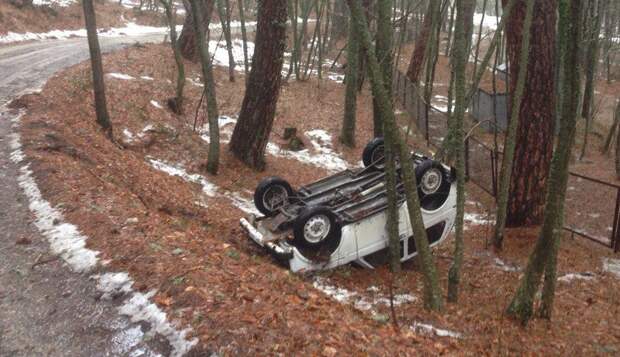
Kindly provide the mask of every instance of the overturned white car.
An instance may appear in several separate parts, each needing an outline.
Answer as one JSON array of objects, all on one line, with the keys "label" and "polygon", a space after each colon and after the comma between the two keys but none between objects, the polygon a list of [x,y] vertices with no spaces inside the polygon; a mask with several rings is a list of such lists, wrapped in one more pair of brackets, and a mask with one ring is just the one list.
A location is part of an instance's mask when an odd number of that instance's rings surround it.
[{"label": "overturned white car", "polygon": [[[383,138],[375,138],[366,147],[363,154],[364,168],[343,171],[295,190],[283,179],[276,177],[265,178],[256,188],[254,198],[256,208],[265,216],[257,217],[252,215],[241,219],[241,224],[247,231],[252,240],[269,251],[294,272],[328,269],[352,262],[371,268],[372,267],[364,258],[387,247],[386,216],[387,199],[385,187],[385,175],[383,171]],[[456,194],[454,170],[438,162],[414,153],[413,157],[423,218],[431,247],[438,244],[447,237],[452,228],[456,212]],[[400,178],[397,187],[399,198],[399,230],[401,242],[402,261],[412,258],[416,253],[403,186]]]}]

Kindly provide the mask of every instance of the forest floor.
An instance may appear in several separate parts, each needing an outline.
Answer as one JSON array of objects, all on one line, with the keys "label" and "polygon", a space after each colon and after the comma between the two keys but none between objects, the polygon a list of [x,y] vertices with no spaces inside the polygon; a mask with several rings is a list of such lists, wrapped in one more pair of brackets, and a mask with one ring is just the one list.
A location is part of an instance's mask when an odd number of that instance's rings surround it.
[{"label": "forest floor", "polygon": [[[283,84],[264,172],[253,172],[231,156],[227,145],[244,93],[244,75],[238,71],[235,82],[229,82],[227,68],[215,67],[222,139],[220,174],[210,175],[203,170],[208,150],[203,111],[198,117],[197,131],[193,130],[195,109],[202,90],[197,65],[187,64],[186,115],[176,116],[166,108],[166,100],[174,93],[176,73],[168,45],[134,46],[104,57],[108,102],[116,144],[106,139],[95,124],[88,63],[82,63],[58,74],[46,83],[41,93],[26,96],[13,103],[14,110],[25,110],[20,127],[22,148],[42,195],[88,238],[86,248],[96,251],[108,270],[128,272],[138,292],[155,291],[154,300],[180,327],[191,326],[191,334],[200,340],[194,352],[232,354],[298,354],[321,355],[470,354],[600,355],[620,353],[619,303],[620,277],[612,252],[580,238],[564,236],[559,255],[559,279],[553,321],[535,320],[524,328],[503,316],[537,235],[536,229],[509,230],[505,249],[497,254],[487,247],[493,222],[489,197],[473,186],[469,187],[466,221],[466,244],[460,303],[447,305],[442,315],[423,310],[421,275],[414,261],[406,263],[395,284],[397,329],[393,327],[386,300],[389,274],[385,265],[371,271],[348,265],[322,274],[293,275],[247,239],[237,220],[253,210],[251,195],[261,177],[279,175],[297,187],[339,170],[359,165],[361,149],[372,136],[371,97],[366,89],[360,95],[358,109],[357,148],[348,150],[337,141],[343,109],[344,86],[337,81],[312,77],[307,81],[293,81]],[[446,284],[453,244],[450,239],[434,250],[443,288]],[[285,127],[296,127],[307,149],[300,152],[289,151],[281,137]],[[582,211],[595,210],[589,201]]]},{"label": "forest floor", "polygon": [[[7,1],[0,2],[0,44],[9,41],[11,37],[7,37],[6,41],[2,41],[3,36],[13,33],[16,38],[17,34],[34,33],[48,33],[55,30],[60,36],[62,31],[84,29],[83,10],[80,1],[54,1],[46,5],[38,5],[23,7],[17,7]],[[127,4],[121,5],[116,0],[106,1],[96,3],[97,25],[100,30],[123,27],[130,23],[146,26],[163,27],[168,25],[163,11],[139,10]],[[183,15],[179,13],[178,20],[182,24]],[[45,38],[53,38],[51,34]]]}]

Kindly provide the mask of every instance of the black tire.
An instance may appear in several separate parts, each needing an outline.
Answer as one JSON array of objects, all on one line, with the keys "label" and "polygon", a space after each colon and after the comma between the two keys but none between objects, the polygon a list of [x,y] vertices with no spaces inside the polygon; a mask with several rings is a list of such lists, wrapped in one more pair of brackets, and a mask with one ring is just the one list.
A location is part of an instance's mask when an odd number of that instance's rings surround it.
[{"label": "black tire", "polygon": [[439,209],[445,202],[449,196],[451,185],[451,181],[446,169],[441,163],[429,159],[421,162],[415,169],[416,175],[416,179],[418,186],[418,193],[420,200],[420,207],[428,211],[433,211]]},{"label": "black tire", "polygon": [[385,167],[383,154],[384,150],[384,141],[383,137],[376,137],[367,144],[363,151],[362,160],[365,167],[372,167],[378,170],[383,170]]},{"label": "black tire", "polygon": [[[308,206],[303,208],[293,225],[293,244],[299,247],[317,251],[323,248],[327,248],[332,251],[339,245],[342,232],[342,227],[340,221],[333,211],[324,206]],[[327,222],[329,226],[324,233],[320,232],[321,224],[324,229]],[[315,227],[312,227],[314,221]]]},{"label": "black tire", "polygon": [[[278,213],[279,208],[290,202],[291,197],[295,195],[294,191],[288,182],[281,178],[277,177],[267,177],[261,181],[255,189],[254,200],[255,205],[259,212],[260,212],[266,216],[272,216]],[[275,198],[274,194],[285,195],[276,197]]]}]

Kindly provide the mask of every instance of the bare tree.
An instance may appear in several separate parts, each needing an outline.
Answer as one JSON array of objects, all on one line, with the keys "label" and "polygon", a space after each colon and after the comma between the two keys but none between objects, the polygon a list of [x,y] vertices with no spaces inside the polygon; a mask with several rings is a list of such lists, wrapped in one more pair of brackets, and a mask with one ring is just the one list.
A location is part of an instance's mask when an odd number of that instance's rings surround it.
[{"label": "bare tree", "polygon": [[347,62],[345,82],[345,99],[344,116],[340,139],[343,144],[349,147],[355,146],[355,131],[356,123],[357,101],[359,65],[360,52],[358,35],[354,26],[349,25],[349,34],[347,42]]},{"label": "bare tree", "polygon": [[84,0],[82,2],[87,33],[93,80],[93,86],[95,102],[96,116],[96,120],[103,130],[107,137],[111,140],[113,139],[113,129],[107,109],[105,90],[104,77],[101,53],[98,38],[95,11],[92,0]]},{"label": "bare tree", "polygon": [[234,129],[230,144],[230,149],[236,157],[251,167],[261,171],[265,167],[264,152],[267,145],[275,114],[277,102],[280,90],[282,65],[285,47],[287,19],[287,0],[264,0],[259,3],[255,50],[252,61],[252,67],[248,79],[239,119]]},{"label": "bare tree", "polygon": [[[194,12],[192,8],[193,0],[184,0],[184,5],[186,9],[186,15],[181,33],[178,40],[180,49],[183,57],[191,61],[195,62],[199,60],[199,50],[197,46],[197,38],[196,27],[194,21]],[[214,4],[214,0],[198,0],[202,8],[201,17],[203,19],[210,19]],[[208,29],[209,23],[203,25],[204,35]]]},{"label": "bare tree", "polygon": [[[212,0],[208,0],[206,4],[199,0],[191,0],[192,15],[196,21],[193,22],[200,59],[204,85],[207,101],[207,114],[209,125],[209,150],[207,164],[207,171],[216,175],[219,168],[219,153],[220,149],[219,136],[218,109],[215,88],[215,81],[210,57],[207,44],[207,35],[208,31],[204,28],[208,26],[213,7]],[[207,18],[203,18],[204,11],[203,6],[207,5],[211,10],[206,12]]]},{"label": "bare tree", "polygon": [[172,9],[174,5],[172,0],[159,0],[164,8],[170,30],[170,43],[174,55],[177,68],[177,78],[176,97],[168,100],[168,105],[172,111],[178,114],[183,114],[183,94],[185,82],[185,72],[183,58],[178,44],[176,30],[176,9]]},{"label": "bare tree", "polygon": [[234,83],[235,77],[234,75],[235,71],[235,61],[232,49],[232,42],[230,25],[231,21],[231,16],[230,0],[216,0],[217,8],[226,44],[227,51],[229,60],[229,81]]}]

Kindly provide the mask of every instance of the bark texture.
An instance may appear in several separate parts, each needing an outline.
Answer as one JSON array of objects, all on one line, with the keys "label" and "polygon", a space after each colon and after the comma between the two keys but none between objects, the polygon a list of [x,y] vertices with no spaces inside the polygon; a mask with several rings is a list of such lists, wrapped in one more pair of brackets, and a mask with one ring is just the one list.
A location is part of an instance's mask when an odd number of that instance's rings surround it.
[{"label": "bark texture", "polygon": [[[556,0],[535,0],[530,41],[530,54],[527,66],[527,76],[523,96],[518,114],[519,122],[516,138],[516,147],[514,152],[506,226],[513,227],[540,224],[542,220],[545,195],[545,188],[553,150],[555,115],[555,44]],[[510,64],[510,90],[513,106],[517,82],[517,78],[521,65],[519,58],[523,32],[526,4],[526,0],[518,0],[511,12],[507,25],[507,48]],[[503,0],[505,8],[509,0]]]},{"label": "bark texture", "polygon": [[414,84],[418,83],[427,55],[427,51],[433,22],[433,14],[439,13],[440,1],[429,1],[428,6],[423,21],[422,28],[415,40],[415,47],[408,67],[407,76]]},{"label": "bark texture", "polygon": [[[191,1],[187,0],[184,0],[184,5],[186,9],[186,15],[181,33],[178,40],[181,51],[183,57],[191,61],[196,62],[199,60],[199,50],[197,46],[197,36],[194,23],[194,17],[192,14]],[[210,15],[212,12],[214,4],[214,0],[199,0],[202,5],[202,19],[210,19]],[[206,32],[208,29],[208,22],[204,27]]]},{"label": "bark texture", "polygon": [[543,288],[540,315],[546,318],[551,317],[556,278],[557,251],[562,230],[565,193],[568,179],[568,170],[575,132],[575,128],[580,94],[580,75],[579,50],[581,26],[581,0],[560,0],[560,37],[564,79],[562,91],[561,126],[557,148],[553,158],[546,200],[544,220],[540,235],[533,252],[530,256],[526,269],[517,291],[508,309],[508,313],[514,316],[525,325],[533,314],[534,299],[544,270],[545,274],[545,280]]},{"label": "bark texture", "polygon": [[359,41],[355,26],[349,25],[349,35],[347,43],[347,58],[346,79],[345,103],[343,124],[341,132],[341,142],[348,147],[355,147],[355,132],[356,122],[357,100],[359,64],[360,54]]},{"label": "bark texture", "polygon": [[90,55],[93,80],[93,86],[95,102],[96,116],[96,121],[101,127],[108,138],[113,139],[113,130],[107,109],[101,53],[98,39],[96,21],[95,11],[92,0],[83,0],[83,7],[85,22],[87,33]]},{"label": "bark texture", "polygon": [[230,149],[236,157],[251,167],[261,171],[265,167],[264,152],[267,145],[275,114],[277,102],[280,90],[283,56],[286,45],[287,0],[264,0],[259,3],[255,50],[252,60],[252,68],[247,81],[246,90],[238,121],[233,132],[230,144]]}]

